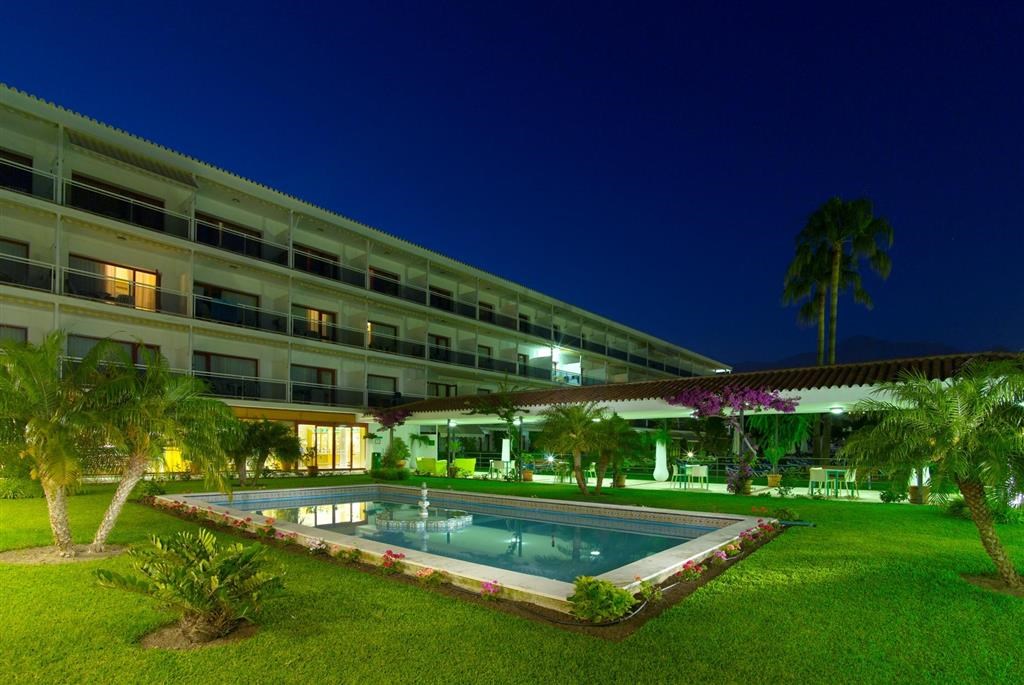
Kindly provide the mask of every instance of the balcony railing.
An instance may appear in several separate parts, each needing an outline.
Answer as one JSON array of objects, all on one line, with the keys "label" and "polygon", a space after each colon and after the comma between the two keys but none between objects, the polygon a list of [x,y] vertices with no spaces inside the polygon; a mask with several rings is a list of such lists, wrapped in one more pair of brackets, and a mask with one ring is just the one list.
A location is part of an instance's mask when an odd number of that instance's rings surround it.
[{"label": "balcony railing", "polygon": [[281,333],[288,333],[288,314],[267,310],[238,303],[230,302],[205,296],[193,295],[195,318],[260,330]]},{"label": "balcony railing", "polygon": [[475,319],[477,318],[476,308],[474,304],[458,301],[447,295],[431,291],[428,293],[429,299],[429,306],[436,309],[457,314],[468,318]]},{"label": "balcony railing", "polygon": [[494,313],[493,323],[504,328],[512,330],[518,330],[518,319],[513,317],[498,313]]},{"label": "balcony railing", "polygon": [[477,368],[504,373],[516,374],[517,370],[516,363],[490,357],[479,357],[477,361]]},{"label": "balcony railing", "polygon": [[608,383],[607,379],[598,378],[584,375],[582,378],[582,385],[587,386],[600,385],[604,385]]},{"label": "balcony railing", "polygon": [[531,378],[550,381],[551,379],[551,369],[546,367],[537,367],[525,365],[520,365],[519,370],[521,375]]},{"label": "balcony railing", "polygon": [[0,284],[8,284],[45,291],[52,292],[54,288],[54,267],[42,263],[18,257],[0,254]]},{"label": "balcony railing", "polygon": [[288,396],[286,382],[258,378],[194,371],[193,375],[207,383],[213,396],[247,400],[286,401]]},{"label": "balcony railing", "polygon": [[245,234],[197,220],[196,225],[196,242],[215,247],[237,254],[243,255],[282,265],[287,265],[289,260],[288,247]]},{"label": "balcony railing", "polygon": [[431,345],[429,348],[429,359],[432,361],[454,364],[471,367],[475,367],[476,364],[474,355],[467,353],[458,351],[445,347]]},{"label": "balcony railing", "polygon": [[648,367],[656,370],[663,371],[666,369],[664,363],[652,359],[648,359]]},{"label": "balcony railing", "polygon": [[605,355],[607,349],[605,345],[587,340],[583,340],[583,349],[600,354]]},{"label": "balcony railing", "polygon": [[89,272],[68,268],[63,268],[63,294],[145,311],[151,311],[179,315],[187,315],[188,297],[182,293],[133,281],[109,277]]},{"label": "balcony railing", "polygon": [[581,385],[581,376],[579,373],[556,370],[553,374],[553,380],[556,382],[577,386]]},{"label": "balcony railing", "polygon": [[639,365],[643,366],[647,366],[648,358],[638,355],[634,354],[630,354],[628,360],[630,362]]},{"label": "balcony railing", "polygon": [[367,391],[367,406],[374,408],[397,406],[424,399],[423,396],[398,393],[388,393],[372,391]]},{"label": "balcony railing", "polygon": [[30,167],[8,160],[0,159],[0,187],[10,190],[41,198],[50,201],[55,201],[55,177],[51,174],[39,171]]},{"label": "balcony railing", "polygon": [[365,346],[365,331],[335,325],[324,322],[311,322],[308,318],[292,316],[292,335],[305,338],[310,338],[322,341],[361,348]]},{"label": "balcony railing", "polygon": [[369,289],[376,292],[390,296],[399,298],[421,304],[427,304],[427,291],[421,288],[404,284],[393,279],[377,274],[371,272],[369,276]]},{"label": "balcony railing", "polygon": [[374,332],[370,338],[368,347],[374,350],[407,356],[423,358],[425,356],[426,344],[383,335]]},{"label": "balcony railing", "polygon": [[188,216],[169,211],[162,208],[108,192],[80,182],[64,180],[65,203],[71,206],[89,212],[120,220],[134,225],[186,239],[188,239],[190,220]]},{"label": "balcony railing", "polygon": [[327,259],[298,248],[293,248],[293,269],[362,288],[366,288],[366,272],[340,264],[339,261]]},{"label": "balcony railing", "polygon": [[293,381],[291,385],[291,402],[296,403],[313,404],[329,406],[343,406],[360,407],[364,406],[364,392],[360,389],[346,388]]},{"label": "balcony railing", "polygon": [[564,333],[555,335],[555,342],[563,346],[580,349],[582,341],[579,337]]},{"label": "balcony railing", "polygon": [[625,361],[627,361],[629,356],[627,352],[623,350],[615,348],[609,346],[607,349],[607,356]]}]

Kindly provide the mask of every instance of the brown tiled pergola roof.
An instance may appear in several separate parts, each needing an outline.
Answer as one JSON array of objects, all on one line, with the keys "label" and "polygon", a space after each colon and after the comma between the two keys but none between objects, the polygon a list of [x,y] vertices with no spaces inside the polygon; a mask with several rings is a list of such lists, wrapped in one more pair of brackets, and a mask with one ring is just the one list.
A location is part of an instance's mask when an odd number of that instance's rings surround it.
[{"label": "brown tiled pergola roof", "polygon": [[[788,391],[873,385],[898,379],[901,373],[911,371],[920,372],[930,379],[948,379],[971,359],[1023,358],[1022,354],[985,352],[977,353],[905,358],[879,361],[713,375],[591,386],[548,388],[515,392],[515,403],[521,407],[637,400],[663,399],[692,388],[719,389],[729,386],[747,387],[765,390]],[[492,408],[499,397],[492,394],[425,399],[403,406],[415,413],[485,409]]]}]

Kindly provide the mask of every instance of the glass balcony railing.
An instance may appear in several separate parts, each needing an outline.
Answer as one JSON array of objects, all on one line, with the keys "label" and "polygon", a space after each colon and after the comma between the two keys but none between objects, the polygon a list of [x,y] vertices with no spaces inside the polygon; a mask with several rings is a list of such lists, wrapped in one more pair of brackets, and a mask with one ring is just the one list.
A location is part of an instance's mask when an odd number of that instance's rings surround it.
[{"label": "glass balcony railing", "polygon": [[427,291],[421,288],[400,283],[400,282],[371,272],[369,276],[369,290],[390,296],[425,305],[427,304]]},{"label": "glass balcony railing", "polygon": [[538,367],[521,365],[519,368],[520,374],[526,377],[537,379],[551,381],[551,369],[546,367]]},{"label": "glass balcony railing", "polygon": [[558,383],[577,386],[581,385],[581,375],[578,373],[559,370],[555,370],[551,379]]},{"label": "glass balcony railing", "polygon": [[383,335],[375,333],[370,338],[368,348],[374,350],[407,356],[423,358],[425,356],[426,344]]},{"label": "glass balcony railing", "polygon": [[196,371],[192,374],[207,383],[209,387],[209,393],[215,396],[246,400],[287,401],[287,382]]},{"label": "glass balcony railing", "polygon": [[138,226],[182,238],[189,239],[189,217],[129,198],[111,193],[80,182],[64,180],[65,201],[67,205],[89,212],[105,216]]},{"label": "glass balcony railing", "polygon": [[18,257],[0,254],[0,284],[7,284],[40,290],[52,292],[54,288],[54,283],[53,279],[54,271],[53,267],[45,264]]},{"label": "glass balcony railing", "polygon": [[0,158],[0,188],[22,193],[50,201],[55,201],[55,191],[56,187],[55,178],[52,174],[46,173],[21,164]]},{"label": "glass balcony railing", "polygon": [[516,363],[490,357],[479,357],[477,361],[477,368],[504,373],[515,374],[517,370]]},{"label": "glass balcony railing", "polygon": [[600,385],[604,385],[608,383],[607,379],[598,378],[584,375],[582,378],[582,385],[587,386]]},{"label": "glass balcony railing", "polygon": [[623,350],[615,348],[609,346],[607,349],[607,356],[625,361],[629,360],[628,359],[628,353]]},{"label": "glass balcony railing", "polygon": [[541,338],[545,340],[551,340],[551,330],[550,328],[539,325],[520,319],[518,322],[518,330],[521,332],[533,335]]},{"label": "glass balcony railing", "polygon": [[366,288],[366,272],[346,266],[334,260],[330,260],[295,247],[293,259],[293,269],[320,276],[325,278],[361,288]]},{"label": "glass balcony railing", "polygon": [[652,359],[648,359],[648,367],[656,370],[663,371],[665,370],[665,363],[657,361]]},{"label": "glass balcony railing", "polygon": [[555,342],[563,346],[579,349],[581,347],[582,341],[579,337],[564,333],[559,334],[561,335],[556,335]]},{"label": "glass balcony railing", "polygon": [[282,313],[199,295],[194,295],[194,314],[195,318],[254,329],[280,333],[288,333],[288,316]]},{"label": "glass balcony railing", "polygon": [[518,319],[513,317],[498,313],[494,313],[493,323],[504,328],[511,330],[518,330]]},{"label": "glass balcony railing", "polygon": [[118,279],[80,270],[65,268],[63,272],[63,294],[141,310],[181,315],[187,315],[187,297],[181,293],[129,280]]},{"label": "glass balcony railing", "polygon": [[365,346],[365,331],[361,330],[338,326],[324,322],[312,322],[306,318],[292,317],[292,335],[300,337],[316,339],[317,340],[361,348]]},{"label": "glass balcony railing", "polygon": [[431,345],[429,348],[429,359],[432,361],[454,364],[471,367],[475,367],[475,357],[471,354],[450,349],[451,348]]},{"label": "glass balcony railing", "polygon": [[389,393],[373,391],[367,391],[367,406],[372,408],[391,407],[406,404],[424,399],[424,397],[419,395],[411,395],[400,393]]},{"label": "glass balcony railing", "polygon": [[293,381],[291,385],[291,401],[295,403],[313,404],[329,406],[343,406],[360,407],[364,406],[364,395],[363,390],[297,382]]},{"label": "glass balcony railing", "polygon": [[215,247],[237,254],[247,256],[281,265],[288,265],[289,256],[288,247],[263,240],[259,238],[196,220],[196,242]]},{"label": "glass balcony railing", "polygon": [[477,319],[476,308],[474,305],[456,300],[446,295],[435,292],[429,292],[429,306],[436,309],[457,314],[468,318]]},{"label": "glass balcony railing", "polygon": [[603,355],[606,354],[607,349],[605,345],[587,340],[583,340],[583,349]]},{"label": "glass balcony railing", "polygon": [[647,366],[648,359],[640,355],[630,354],[628,360],[630,362],[639,365],[643,366]]}]

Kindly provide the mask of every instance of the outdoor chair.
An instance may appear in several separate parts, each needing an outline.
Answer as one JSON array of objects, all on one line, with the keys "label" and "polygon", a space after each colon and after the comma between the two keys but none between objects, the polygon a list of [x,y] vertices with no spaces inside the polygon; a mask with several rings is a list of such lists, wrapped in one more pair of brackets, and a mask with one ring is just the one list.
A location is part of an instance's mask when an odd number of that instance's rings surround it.
[{"label": "outdoor chair", "polygon": [[416,472],[421,474],[430,475],[435,475],[436,471],[437,459],[432,457],[420,457],[415,460]]},{"label": "outdoor chair", "polygon": [[453,465],[457,471],[459,477],[472,478],[475,472],[475,468],[476,462],[475,458],[457,458],[453,460]]},{"label": "outdoor chair", "polygon": [[596,479],[596,465],[593,463],[583,466],[583,472],[584,482],[591,478]]},{"label": "outdoor chair", "polygon": [[847,469],[842,480],[842,487],[847,490],[851,497],[859,497],[859,488],[857,482],[857,469]]},{"label": "outdoor chair", "polygon": [[686,481],[687,475],[684,470],[679,464],[673,464],[670,481],[675,487],[683,488],[687,485]]},{"label": "outdoor chair", "polygon": [[710,489],[709,482],[709,465],[693,465],[688,468],[686,473],[687,487],[691,484],[696,484],[696,486],[708,490]]},{"label": "outdoor chair", "polygon": [[815,494],[815,490],[820,490],[824,488],[826,497],[828,495],[829,489],[829,484],[826,470],[823,468],[810,468],[810,477],[808,489],[808,494],[812,496]]}]

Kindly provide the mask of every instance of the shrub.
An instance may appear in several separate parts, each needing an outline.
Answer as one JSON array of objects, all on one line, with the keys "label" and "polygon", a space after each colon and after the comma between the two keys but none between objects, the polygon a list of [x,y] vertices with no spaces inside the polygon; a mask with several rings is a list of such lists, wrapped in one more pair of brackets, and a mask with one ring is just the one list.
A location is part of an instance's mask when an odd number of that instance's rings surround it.
[{"label": "shrub", "polygon": [[356,548],[350,548],[348,549],[341,549],[336,555],[337,558],[346,563],[354,564],[355,563],[359,563],[362,559],[362,552]]},{"label": "shrub", "polygon": [[42,496],[42,492],[41,488],[37,482],[26,478],[0,478],[0,499],[5,500],[9,500],[35,498]]},{"label": "shrub", "polygon": [[688,560],[684,565],[681,570],[676,573],[676,576],[681,580],[687,582],[697,582],[706,570],[703,565],[692,560]]},{"label": "shrub", "polygon": [[[1012,524],[1024,521],[1024,511],[1015,508],[998,497],[991,497],[986,501],[994,522],[1002,524]],[[946,513],[955,517],[972,520],[969,508],[961,497],[950,499],[945,508]]]},{"label": "shrub", "polygon": [[481,586],[480,596],[486,600],[496,600],[499,596],[501,592],[501,584],[496,580],[491,581],[484,581]]},{"label": "shrub", "polygon": [[746,494],[746,487],[750,484],[754,477],[754,472],[750,464],[742,461],[735,470],[729,472],[727,476],[727,490],[734,494],[741,495]]},{"label": "shrub", "polygon": [[149,498],[165,495],[168,491],[163,486],[163,482],[157,479],[150,480],[143,480],[140,487],[140,497]]},{"label": "shrub", "polygon": [[369,470],[372,478],[383,480],[407,480],[410,476],[410,472],[407,468],[389,467],[382,467]]},{"label": "shrub", "polygon": [[896,503],[904,501],[908,499],[907,493],[893,490],[886,490],[881,493],[880,498],[883,503]]},{"label": "shrub", "polygon": [[405,567],[404,561],[405,557],[404,553],[396,553],[389,549],[382,556],[380,562],[380,566],[383,573],[390,575],[401,573]]},{"label": "shrub", "polygon": [[660,603],[664,598],[664,594],[661,588],[656,585],[649,580],[642,580],[638,575],[634,578],[640,582],[636,589],[636,594],[640,596],[641,600],[650,604]]},{"label": "shrub", "polygon": [[399,461],[409,459],[411,454],[409,447],[402,438],[396,437],[390,443],[382,457],[381,463],[383,467],[389,468],[393,468],[397,467]]},{"label": "shrub", "polygon": [[307,545],[311,554],[316,555],[327,555],[329,551],[327,543],[321,538],[315,538],[308,541]]},{"label": "shrub", "polygon": [[725,551],[721,549],[718,549],[708,556],[706,561],[707,565],[714,566],[719,566],[727,562],[729,557]]},{"label": "shrub", "polygon": [[798,513],[794,510],[782,506],[781,508],[775,509],[771,516],[781,521],[799,521],[800,519]]},{"label": "shrub", "polygon": [[579,619],[596,623],[611,621],[626,615],[635,603],[633,595],[628,591],[618,587],[608,581],[586,576],[579,576],[575,582],[575,592],[568,599],[572,606],[571,613]]},{"label": "shrub", "polygon": [[416,578],[425,585],[432,586],[437,586],[447,582],[448,578],[447,574],[441,570],[430,568],[421,568],[416,574]]},{"label": "shrub", "polygon": [[264,600],[282,588],[282,575],[269,567],[266,561],[266,548],[258,544],[247,546],[236,544],[221,548],[210,531],[199,529],[198,533],[180,532],[171,537],[152,537],[152,549],[130,550],[136,570],[143,576],[125,576],[106,570],[95,571],[101,585],[128,590],[152,597],[180,613],[179,623],[184,636],[193,642],[204,642],[229,634],[241,621],[250,621],[259,611]]},{"label": "shrub", "polygon": [[742,553],[742,549],[738,543],[729,543],[722,548],[722,549],[729,559],[737,557]]}]

